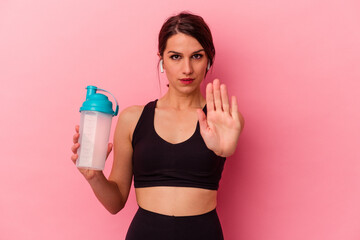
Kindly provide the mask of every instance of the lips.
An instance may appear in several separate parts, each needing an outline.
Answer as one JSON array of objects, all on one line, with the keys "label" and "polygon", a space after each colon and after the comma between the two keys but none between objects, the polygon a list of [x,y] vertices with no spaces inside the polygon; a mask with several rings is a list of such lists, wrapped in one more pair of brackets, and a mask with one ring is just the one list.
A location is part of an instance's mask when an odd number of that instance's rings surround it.
[{"label": "lips", "polygon": [[192,78],[183,78],[179,80],[184,84],[189,84],[193,82],[195,80]]}]

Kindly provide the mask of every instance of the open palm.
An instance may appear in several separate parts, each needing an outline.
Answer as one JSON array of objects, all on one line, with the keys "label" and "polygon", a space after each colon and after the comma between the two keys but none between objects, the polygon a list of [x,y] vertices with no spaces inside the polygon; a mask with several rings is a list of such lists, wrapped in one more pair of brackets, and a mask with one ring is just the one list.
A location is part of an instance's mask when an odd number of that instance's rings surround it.
[{"label": "open palm", "polygon": [[223,84],[220,85],[220,81],[216,78],[213,83],[209,83],[206,88],[207,116],[205,114],[202,110],[198,110],[198,114],[200,127],[200,132],[207,147],[219,156],[227,157],[233,154],[236,148],[241,129],[241,125],[239,113],[236,98],[234,95],[231,99],[231,105],[230,107],[226,86]]}]

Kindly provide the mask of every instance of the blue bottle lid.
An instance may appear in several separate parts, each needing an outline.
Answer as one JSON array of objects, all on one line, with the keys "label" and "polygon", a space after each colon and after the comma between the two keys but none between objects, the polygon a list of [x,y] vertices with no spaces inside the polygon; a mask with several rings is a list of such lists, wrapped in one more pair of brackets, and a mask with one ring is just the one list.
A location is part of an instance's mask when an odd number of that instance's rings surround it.
[{"label": "blue bottle lid", "polygon": [[[115,116],[118,114],[118,108],[119,108],[115,97],[109,92],[103,89],[100,89],[95,86],[87,86],[86,89],[87,89],[86,100],[85,100],[80,108],[80,112],[83,111],[96,111],[108,114]],[[116,108],[114,112],[112,108],[112,103],[104,94],[96,93],[98,91],[102,91],[107,92],[112,95],[116,103]]]}]

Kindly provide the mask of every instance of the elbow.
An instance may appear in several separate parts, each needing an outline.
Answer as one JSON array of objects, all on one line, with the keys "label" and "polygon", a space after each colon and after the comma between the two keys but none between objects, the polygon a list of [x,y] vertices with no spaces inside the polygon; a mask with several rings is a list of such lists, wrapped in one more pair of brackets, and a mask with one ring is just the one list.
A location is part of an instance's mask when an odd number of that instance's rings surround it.
[{"label": "elbow", "polygon": [[108,210],[110,214],[115,215],[123,209],[124,208],[114,208],[112,209],[106,209]]},{"label": "elbow", "polygon": [[107,210],[108,210],[110,214],[115,215],[119,212],[124,208],[124,204],[118,204],[120,205],[111,208],[107,208]]},{"label": "elbow", "polygon": [[110,214],[115,215],[122,209],[117,209],[119,210],[108,210]]}]

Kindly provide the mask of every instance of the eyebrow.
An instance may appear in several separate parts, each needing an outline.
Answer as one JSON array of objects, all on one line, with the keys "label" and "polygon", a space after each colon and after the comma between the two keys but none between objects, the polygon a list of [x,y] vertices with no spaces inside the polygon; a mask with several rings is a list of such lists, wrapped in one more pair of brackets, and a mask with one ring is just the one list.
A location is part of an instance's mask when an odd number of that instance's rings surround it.
[{"label": "eyebrow", "polygon": [[[183,54],[175,51],[168,51],[168,55],[169,53],[180,54],[178,55]],[[192,52],[194,53],[192,54],[197,53],[205,50],[203,49],[199,49],[201,50],[196,50],[198,51]]]}]

